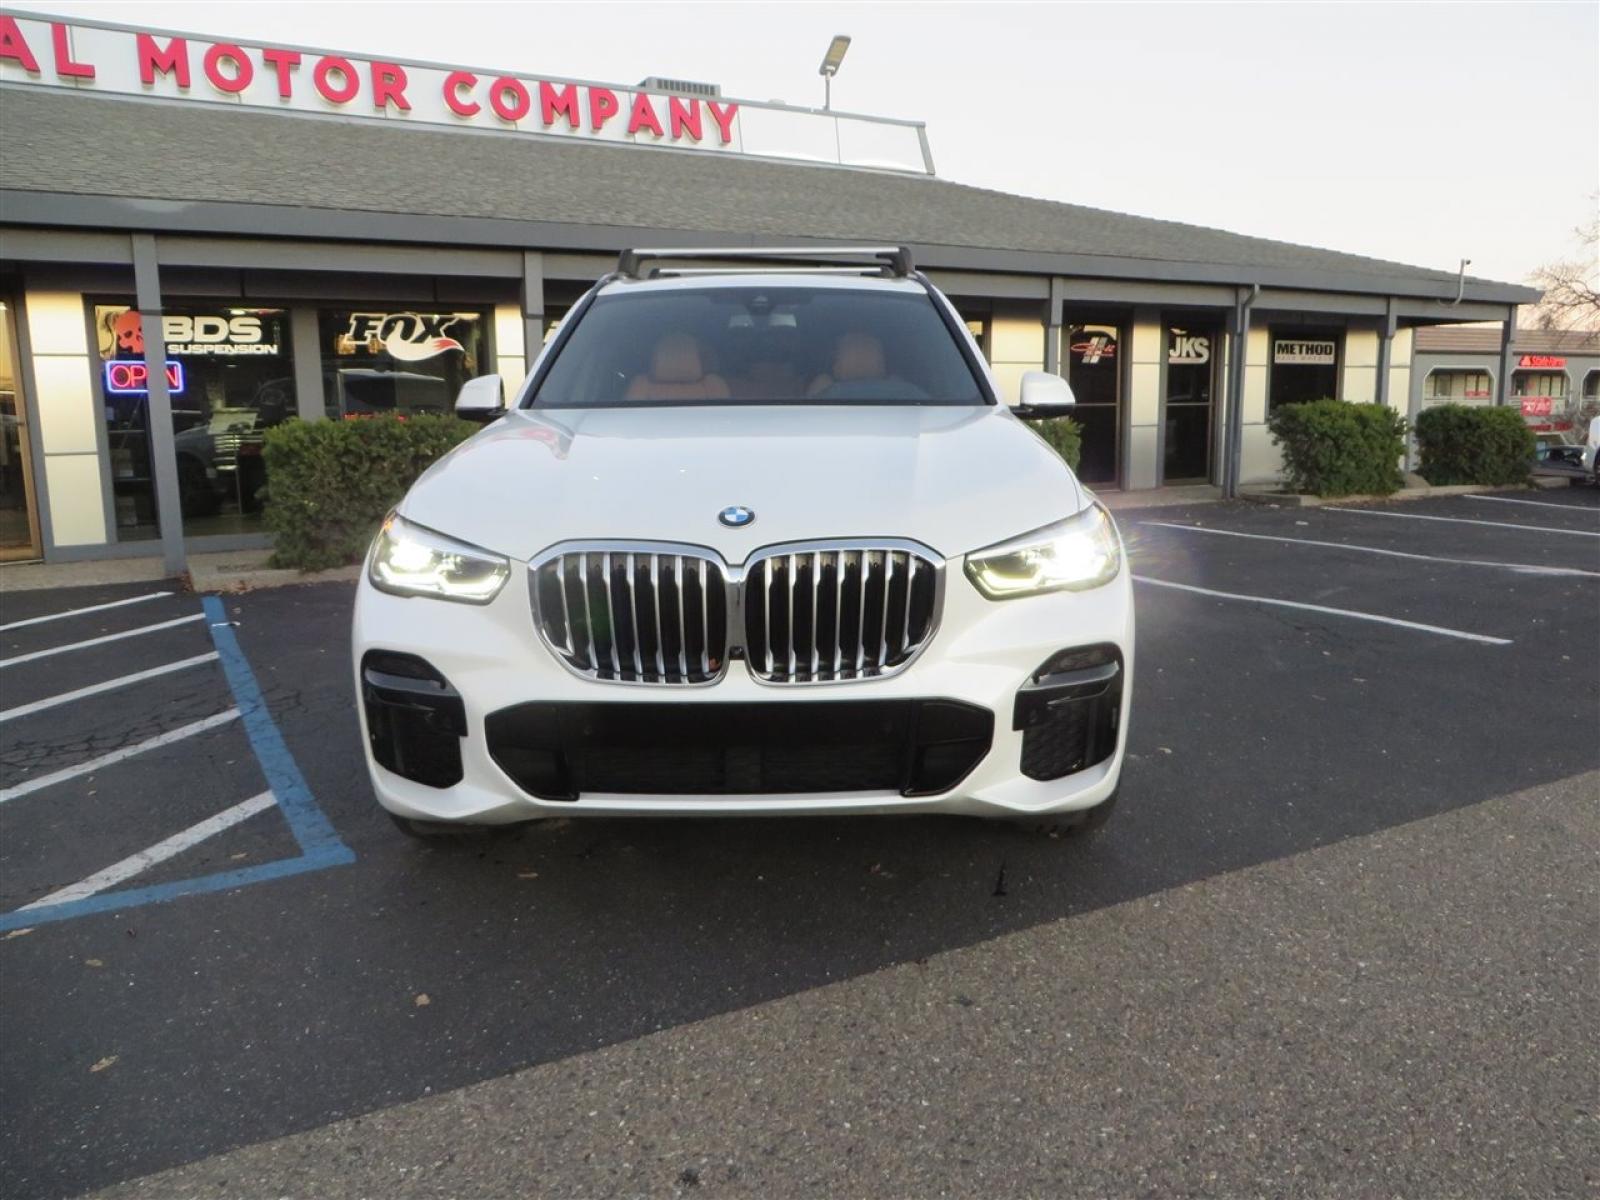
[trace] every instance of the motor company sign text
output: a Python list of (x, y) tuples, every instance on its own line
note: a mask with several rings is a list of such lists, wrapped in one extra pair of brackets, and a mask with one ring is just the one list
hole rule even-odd
[(539, 132), (717, 148), (733, 145), (740, 106), (737, 102), (618, 89), (597, 84), (559, 81), (318, 53), (287, 48), (204, 40), (171, 34), (46, 21), (0, 14), (0, 77), (9, 82), (51, 82), (92, 89), (175, 98), (233, 100), (256, 106), (409, 118), (426, 122), (522, 129)]

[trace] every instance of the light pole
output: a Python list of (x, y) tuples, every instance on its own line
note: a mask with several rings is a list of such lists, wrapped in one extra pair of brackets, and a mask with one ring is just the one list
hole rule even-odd
[(836, 75), (852, 39), (847, 35), (834, 35), (819, 68), (819, 74), (825, 79), (825, 111), (831, 110), (831, 80)]

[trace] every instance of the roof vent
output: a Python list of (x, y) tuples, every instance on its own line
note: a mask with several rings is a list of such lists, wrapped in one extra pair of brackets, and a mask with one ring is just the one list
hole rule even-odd
[(720, 86), (716, 84), (651, 76), (641, 81), (638, 86), (642, 91), (714, 98), (722, 95)]

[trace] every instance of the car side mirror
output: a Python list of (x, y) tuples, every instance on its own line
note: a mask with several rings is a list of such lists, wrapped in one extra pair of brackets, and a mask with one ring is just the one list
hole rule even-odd
[(1023, 374), (1020, 385), (1018, 400), (1014, 410), (1018, 416), (1037, 418), (1065, 415), (1075, 404), (1075, 397), (1067, 380), (1053, 373), (1041, 371), (1030, 371)]
[(469, 420), (486, 423), (500, 417), (505, 411), (502, 377), (496, 373), (471, 378), (460, 389), (454, 407), (457, 416)]

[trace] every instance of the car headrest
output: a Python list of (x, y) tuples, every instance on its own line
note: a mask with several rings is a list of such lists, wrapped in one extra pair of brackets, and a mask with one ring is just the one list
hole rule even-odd
[(689, 334), (676, 333), (665, 336), (658, 341), (653, 351), (651, 371), (651, 379), (657, 383), (698, 383), (704, 376), (701, 354), (697, 340)]
[(884, 354), (881, 341), (875, 336), (858, 331), (841, 335), (837, 345), (832, 374), (836, 381), (871, 379), (883, 379), (886, 375)]

